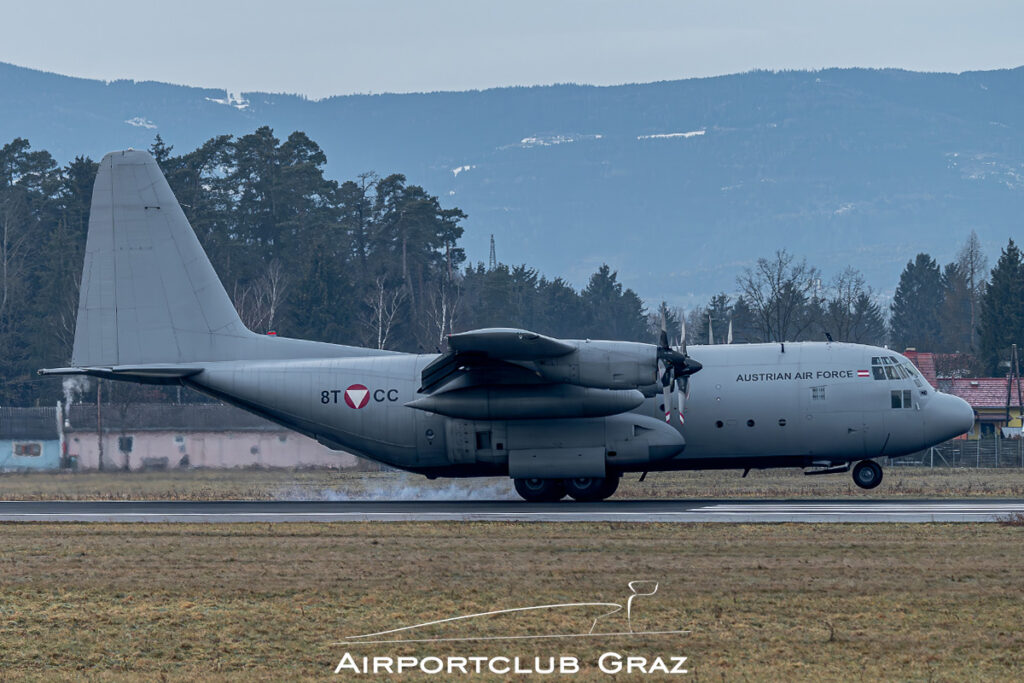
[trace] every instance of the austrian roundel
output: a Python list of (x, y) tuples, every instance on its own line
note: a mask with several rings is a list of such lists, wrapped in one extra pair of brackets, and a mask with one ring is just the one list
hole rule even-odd
[(344, 400), (349, 407), (355, 409), (360, 409), (367, 405), (369, 401), (370, 393), (366, 386), (359, 384), (353, 384), (346, 389), (344, 395)]

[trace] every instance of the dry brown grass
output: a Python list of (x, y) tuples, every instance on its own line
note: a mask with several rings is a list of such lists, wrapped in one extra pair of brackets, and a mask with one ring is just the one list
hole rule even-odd
[[(0, 475), (0, 499), (13, 500), (236, 500), (382, 498), (517, 498), (507, 478), (472, 480), (428, 480), (421, 476), (395, 472), (343, 472), (335, 470), (234, 470), (196, 470), (134, 473), (8, 473)], [(739, 471), (714, 471), (651, 473), (642, 484), (636, 474), (625, 477), (615, 498), (849, 498), (1024, 497), (1024, 469), (973, 469), (889, 467), (881, 486), (869, 492), (856, 487), (848, 474), (807, 477), (796, 469), (752, 471), (747, 478), (741, 478)]]
[[(588, 666), (580, 680), (605, 679), (590, 665), (608, 649), (649, 656), (675, 654), (689, 655), (694, 680), (1018, 680), (1024, 667), (1024, 589), (1018, 575), (1024, 555), (1024, 529), (994, 525), (738, 525), (419, 523), (353, 524), (206, 525), (10, 524), (0, 525), (0, 651), (6, 678), (186, 679), (279, 680), (328, 676), (346, 648), (354, 654), (576, 655)], [(551, 641), (505, 644), (450, 644), (347, 647), (333, 644), (339, 637), (476, 611), (554, 602), (623, 601), (628, 580), (659, 580), (660, 593), (637, 604), (639, 628), (691, 628), (690, 636), (643, 640)], [(560, 617), (516, 622), (518, 632), (577, 628)]]

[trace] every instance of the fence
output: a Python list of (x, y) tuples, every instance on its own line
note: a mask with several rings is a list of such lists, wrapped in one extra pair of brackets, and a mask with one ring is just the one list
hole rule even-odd
[(949, 441), (920, 452), (903, 457), (891, 459), (889, 464), (894, 466), (981, 468), (1024, 468), (1024, 440), (995, 437), (987, 439)]

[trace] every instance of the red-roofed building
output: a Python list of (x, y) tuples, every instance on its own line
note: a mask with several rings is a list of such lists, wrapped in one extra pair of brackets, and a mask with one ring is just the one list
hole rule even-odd
[(1018, 398), (1018, 382), (1014, 381), (1010, 396), (1009, 419), (1007, 421), (1007, 378), (987, 377), (975, 378), (962, 376), (969, 373), (970, 357), (963, 354), (938, 354), (930, 352), (920, 352), (913, 348), (907, 348), (903, 355), (909, 359), (931, 386), (943, 392), (955, 395), (967, 401), (975, 411), (976, 420), (972, 431), (967, 434), (967, 438), (991, 437), (997, 430), (1008, 427), (1021, 430), (1021, 407)]
[(1024, 388), (1018, 386), (1020, 381), (1014, 381), (1010, 389), (1009, 412), (1010, 419), (1007, 421), (1007, 402), (1008, 382), (1007, 378), (988, 378), (954, 378), (942, 382), (949, 385), (946, 391), (967, 401), (975, 411), (976, 419), (975, 426), (968, 434), (969, 439), (993, 435), (997, 429), (1005, 427), (1021, 428), (1021, 409), (1020, 404), (1018, 391)]
[(935, 354), (928, 352), (920, 352), (913, 348), (909, 348), (904, 351), (903, 355), (913, 363), (924, 378), (933, 387), (938, 387), (935, 360)]

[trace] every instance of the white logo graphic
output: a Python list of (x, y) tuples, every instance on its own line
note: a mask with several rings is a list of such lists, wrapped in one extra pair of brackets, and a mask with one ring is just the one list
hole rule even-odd
[[(451, 617), (377, 632), (350, 636), (335, 645), (398, 643), (544, 639), (563, 638), (581, 638), (605, 636), (634, 636), (680, 634), (689, 634), (689, 630), (635, 631), (632, 624), (633, 604), (635, 598), (655, 595), (660, 585), (654, 581), (630, 581), (628, 585), (631, 593), (625, 603), (595, 602), (561, 603), (504, 609)], [(405, 638), (401, 636), (415, 635), (414, 630), (441, 624), (521, 612), (574, 608), (593, 607), (612, 608), (595, 618), (588, 632), (584, 633), (541, 634), (494, 636)], [(622, 611), (626, 610), (628, 631), (596, 631), (598, 623), (601, 619)], [(380, 638), (398, 634), (398, 638)]]

